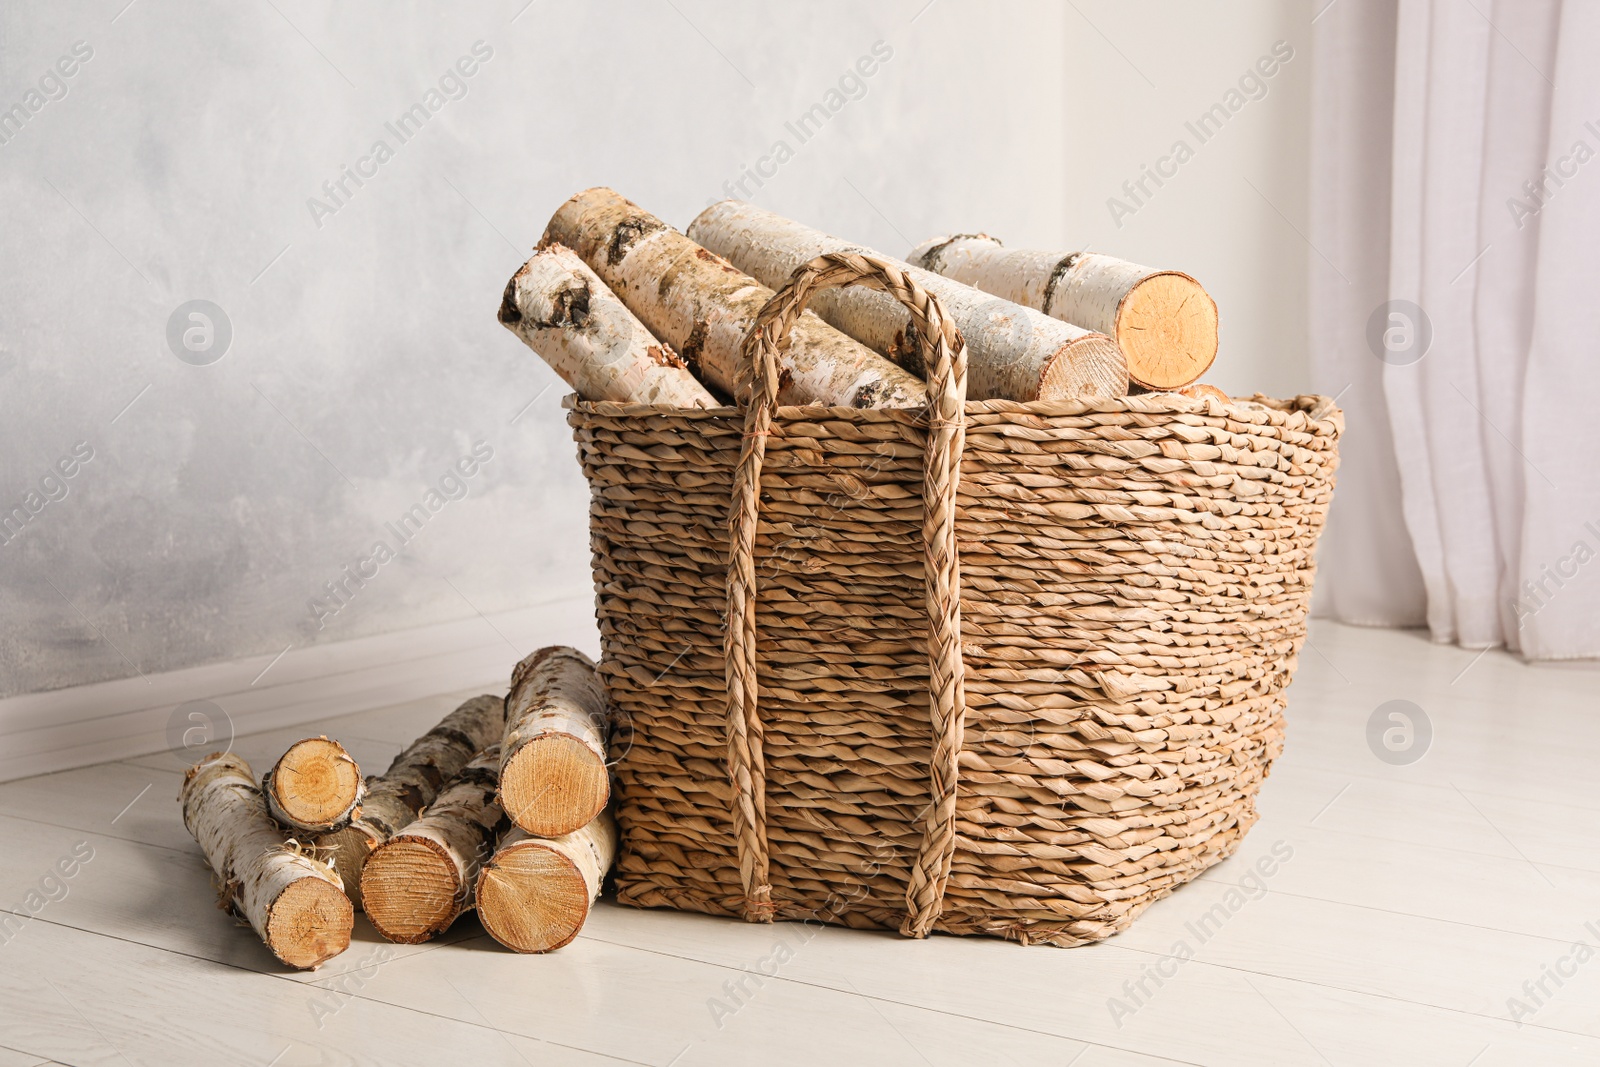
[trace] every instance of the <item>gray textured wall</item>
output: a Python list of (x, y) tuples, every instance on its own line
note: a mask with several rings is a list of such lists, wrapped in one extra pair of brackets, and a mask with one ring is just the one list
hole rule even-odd
[[(585, 491), (559, 405), (561, 383), (493, 319), (500, 291), (561, 199), (591, 184), (610, 184), (680, 227), (783, 140), (794, 153), (747, 197), (898, 254), (933, 232), (977, 226), (1017, 241), (1065, 243), (1070, 204), (1101, 206), (1125, 161), (1077, 166), (1096, 146), (1071, 142), (1075, 108), (1151, 107), (1205, 105), (1241, 54), (1261, 52), (1295, 15), (1286, 4), (1256, 4), (1227, 22), (1168, 2), (1144, 28), (1111, 4), (994, 3), (753, 5), (692, 0), (613, 5), (514, 0), (446, 5), (251, 1), (235, 5), (112, 0), (89, 4), (6, 4), (0, 20), (0, 436), (0, 512), (15, 512), (0, 549), (0, 696), (169, 669), (508, 609), (588, 586)], [(1290, 382), (1302, 369), (1292, 278), (1239, 283), (1233, 313), (1267, 339), (1243, 355)], [(1248, 158), (1304, 97), (1292, 88), (1260, 103), (1258, 121), (1211, 154), (1212, 168)], [(1139, 33), (1186, 44), (1186, 61), (1162, 64), (1162, 89), (1119, 57), (1107, 29), (1140, 56)], [(232, 336), (219, 359), (222, 318), (209, 339), (184, 306), (198, 299), (219, 306)], [(803, 145), (784, 124), (821, 101), (837, 110)], [(1142, 252), (1161, 253), (1164, 226), (1153, 209), (1127, 231)], [(867, 80), (840, 80), (880, 40), (894, 52)], [(371, 576), (343, 606), (326, 594), (348, 566)], [(404, 546), (389, 525), (420, 503), (427, 521)], [(1247, 235), (1213, 269), (1257, 255), (1264, 240)], [(427, 120), (403, 138), (388, 126), (416, 104)], [(1293, 153), (1259, 180), (1295, 187)], [(1230, 43), (1217, 57), (1191, 45), (1196, 35)], [(1246, 223), (1271, 223), (1259, 204)]]

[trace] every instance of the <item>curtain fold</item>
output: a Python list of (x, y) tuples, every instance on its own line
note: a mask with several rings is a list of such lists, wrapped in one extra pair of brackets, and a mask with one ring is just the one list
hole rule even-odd
[(1600, 656), (1600, 561), (1600, 458), (1593, 411), (1600, 389), (1600, 164), (1586, 165), (1600, 147), (1600, 75), (1589, 57), (1600, 43), (1600, 6), (1550, 0), (1399, 0), (1393, 3), (1332, 5), (1314, 24), (1311, 364), (1318, 389), (1342, 395), (1348, 425), (1340, 483), (1322, 548), (1317, 611), (1346, 621), (1400, 625), (1425, 621), (1436, 639), (1474, 647), (1506, 645), (1534, 659)]
[(1397, 30), (1395, 77), (1396, 88), (1389, 297), (1421, 307), (1415, 329), (1432, 333), (1425, 353), (1405, 352), (1383, 372), (1401, 480), (1405, 514), (1426, 586), (1428, 625), (1437, 639), (1481, 648), (1498, 642), (1499, 628), (1494, 609), (1496, 539), (1490, 517), (1476, 369), (1478, 356), (1473, 321), (1473, 262), (1482, 248), (1478, 227), (1487, 54), (1491, 28), (1469, 4), (1455, 0), (1401, 0)]
[(1570, 0), (1559, 6), (1559, 32), (1554, 47), (1546, 193), (1536, 219), (1539, 235), (1534, 267), (1533, 327), (1522, 401), (1525, 498), (1521, 521), (1522, 541), (1515, 592), (1521, 649), (1545, 659), (1600, 656), (1600, 157), (1600, 67), (1593, 56), (1600, 45), (1600, 4)]
[(1367, 352), (1366, 327), (1372, 311), (1388, 299), (1396, 2), (1376, 0), (1370, 3), (1334, 5), (1314, 25), (1314, 45), (1310, 226), (1313, 251), (1310, 261), (1311, 371), (1317, 391), (1337, 398), (1348, 419), (1335, 498), (1319, 548), (1314, 612), (1362, 625), (1415, 626), (1425, 622), (1426, 602), (1422, 576), (1403, 515), (1399, 473), (1382, 378), (1384, 364)]

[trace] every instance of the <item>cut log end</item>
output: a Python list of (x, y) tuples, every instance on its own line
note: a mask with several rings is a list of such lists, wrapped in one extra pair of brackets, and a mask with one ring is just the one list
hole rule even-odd
[(287, 885), (270, 907), (266, 923), (265, 939), (269, 947), (284, 963), (297, 968), (313, 968), (344, 951), (349, 945), (354, 918), (352, 905), (339, 886), (319, 878), (301, 878)]
[(406, 945), (425, 942), (448, 928), (460, 912), (465, 890), (458, 880), (457, 869), (441, 846), (420, 837), (398, 837), (371, 851), (361, 874), (361, 894), (364, 910), (376, 929), (388, 940)]
[(364, 785), (357, 763), (339, 743), (323, 737), (304, 739), (292, 745), (274, 767), (270, 780), (270, 799), (275, 808), (274, 814), (282, 817), (294, 827), (318, 830), (332, 830), (347, 822), (355, 812)]
[(1194, 278), (1179, 272), (1160, 272), (1146, 277), (1131, 288), (1121, 302), (1117, 315), (1117, 339), (1126, 355), (1130, 380), (1155, 390), (1175, 390), (1196, 381), (1211, 367), (1218, 350), (1218, 316), (1215, 302)]
[(573, 940), (586, 921), (591, 901), (591, 891), (578, 867), (568, 857), (536, 840), (525, 840), (498, 853), (481, 871), (477, 889), (478, 916), (486, 931), (500, 944), (520, 953), (546, 952), (561, 948)]
[(1038, 399), (1044, 401), (1110, 397), (1126, 395), (1129, 381), (1127, 364), (1122, 351), (1115, 342), (1101, 334), (1091, 334), (1071, 342), (1059, 349), (1045, 366), (1039, 385)]
[(603, 757), (581, 739), (568, 733), (553, 732), (535, 736), (515, 751), (501, 771), (500, 794), (502, 808), (516, 826), (539, 837), (558, 837), (587, 825), (604, 809), (609, 797), (609, 776)]

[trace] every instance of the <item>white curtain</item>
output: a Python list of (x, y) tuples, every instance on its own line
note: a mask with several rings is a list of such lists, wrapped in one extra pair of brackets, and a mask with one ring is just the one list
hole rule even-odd
[(1348, 418), (1340, 480), (1320, 557), (1318, 613), (1370, 625), (1427, 625), (1436, 639), (1471, 647), (1508, 646), (1531, 658), (1600, 657), (1600, 63), (1600, 4), (1589, 0), (1333, 0), (1314, 21), (1311, 256), (1312, 364), (1317, 389), (1338, 396)]

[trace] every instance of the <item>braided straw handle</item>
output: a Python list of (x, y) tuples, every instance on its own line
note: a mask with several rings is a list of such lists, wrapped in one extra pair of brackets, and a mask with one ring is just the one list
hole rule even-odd
[(955, 530), (956, 495), (964, 437), (966, 358), (963, 341), (939, 300), (893, 263), (873, 256), (839, 252), (818, 257), (795, 271), (786, 285), (760, 311), (742, 350), (750, 381), (740, 398), (744, 403), (744, 440), (735, 476), (730, 517), (730, 554), (727, 573), (726, 682), (729, 774), (734, 793), (734, 826), (747, 920), (770, 921), (777, 906), (771, 899), (766, 832), (763, 733), (758, 711), (754, 552), (760, 493), (760, 474), (779, 387), (778, 358), (801, 314), (816, 291), (855, 284), (890, 294), (911, 312), (924, 365), (930, 369), (927, 443), (924, 465), (924, 533), (931, 727), (930, 802), (922, 811), (922, 838), (907, 885), (907, 916), (899, 932), (908, 937), (926, 937), (941, 912), (955, 841), (954, 822), (958, 757), (962, 747), (965, 707), (960, 633), (959, 568)]

